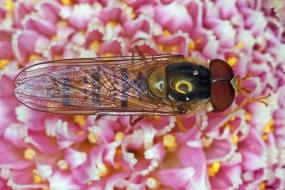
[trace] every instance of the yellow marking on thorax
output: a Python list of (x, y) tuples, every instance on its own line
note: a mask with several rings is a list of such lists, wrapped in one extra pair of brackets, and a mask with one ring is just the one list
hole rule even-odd
[[(175, 90), (180, 93), (185, 94), (192, 91), (193, 87), (191, 83), (189, 81), (183, 80), (178, 81), (175, 85)], [(183, 89), (184, 88), (186, 89)]]

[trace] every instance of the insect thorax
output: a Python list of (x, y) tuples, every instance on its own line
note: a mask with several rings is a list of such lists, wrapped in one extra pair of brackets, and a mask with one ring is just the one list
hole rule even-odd
[(150, 90), (154, 95), (160, 98), (165, 98), (172, 102), (179, 104), (186, 102), (200, 101), (209, 99), (210, 95), (210, 88), (211, 84), (210, 79), (210, 73), (209, 69), (201, 65), (199, 65), (189, 62), (185, 62), (181, 63), (174, 63), (167, 66), (163, 68), (158, 69), (151, 74), (149, 78), (148, 83)]

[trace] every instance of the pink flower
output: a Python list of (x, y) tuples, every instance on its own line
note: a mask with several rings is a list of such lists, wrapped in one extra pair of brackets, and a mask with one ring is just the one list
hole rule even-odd
[[(193, 1), (151, 1), (147, 0), (133, 1), (98, 1), (82, 0), (18, 1), (6, 0), (0, 7), (0, 136), (0, 189), (155, 189), (285, 189), (284, 173), (285, 119), (284, 89), (285, 79), (285, 68), (283, 63), (285, 59), (284, 32), (285, 22), (284, 5), (282, 1)], [(251, 90), (250, 97), (256, 98), (271, 94), (267, 101), (268, 107), (257, 101), (248, 103), (237, 111), (231, 114), (199, 112), (191, 116), (147, 117), (133, 126), (129, 124), (130, 116), (70, 116), (49, 114), (32, 110), (19, 103), (13, 94), (14, 85), (13, 80), (23, 67), (39, 62), (55, 59), (119, 55), (130, 55), (135, 44), (146, 54), (173, 53), (191, 56), (202, 61), (217, 58), (225, 59), (232, 67), (236, 75), (244, 76), (249, 72), (252, 77), (244, 82), (244, 86)], [(229, 111), (242, 104), (246, 97), (239, 94)], [(182, 125), (188, 132), (180, 131)]]

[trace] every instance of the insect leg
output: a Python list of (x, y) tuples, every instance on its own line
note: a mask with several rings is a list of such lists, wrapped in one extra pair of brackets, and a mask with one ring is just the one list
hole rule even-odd
[(197, 127), (199, 131), (202, 135), (202, 137), (208, 138), (206, 134), (204, 132), (196, 122), (193, 122), (188, 129), (185, 129), (181, 119), (181, 116), (177, 115), (176, 118), (176, 122), (181, 132), (185, 133), (189, 131), (195, 126)]
[(132, 121), (133, 117), (133, 115), (131, 115), (129, 119), (129, 125), (132, 127), (134, 127), (137, 123), (143, 119), (144, 119), (144, 116), (141, 116), (141, 115), (137, 117), (134, 121)]
[(226, 112), (225, 110), (224, 114), (227, 115), (231, 114), (239, 110), (244, 107), (247, 103), (254, 102), (258, 102), (262, 103), (266, 106), (268, 106), (268, 103), (266, 101), (267, 98), (271, 96), (270, 92), (268, 95), (261, 97), (257, 98), (253, 98), (249, 97), (246, 93), (241, 92), (246, 99), (238, 106), (233, 110), (229, 112)]
[(135, 51), (137, 51), (138, 55), (142, 57), (144, 60), (145, 58), (145, 57), (143, 53), (141, 51), (137, 45), (135, 45), (134, 49), (132, 51), (132, 57), (134, 60)]

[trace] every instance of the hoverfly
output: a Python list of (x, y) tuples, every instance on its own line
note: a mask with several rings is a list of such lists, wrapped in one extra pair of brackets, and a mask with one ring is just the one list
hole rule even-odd
[(18, 74), (15, 79), (15, 83), (16, 87), (14, 91), (16, 97), (25, 105), (36, 110), (60, 114), (98, 114), (121, 115), (174, 115), (179, 114), (192, 113), (198, 110), (204, 110), (216, 112), (221, 112), (227, 109), (233, 102), (237, 91), (247, 91), (242, 86), (242, 81), (246, 79), (235, 76), (231, 67), (224, 61), (220, 59), (211, 60), (208, 67), (185, 59), (183, 55), (164, 54), (158, 55), (150, 55), (144, 56), (136, 46), (139, 56), (122, 56), (67, 59), (44, 62), (27, 67)]

